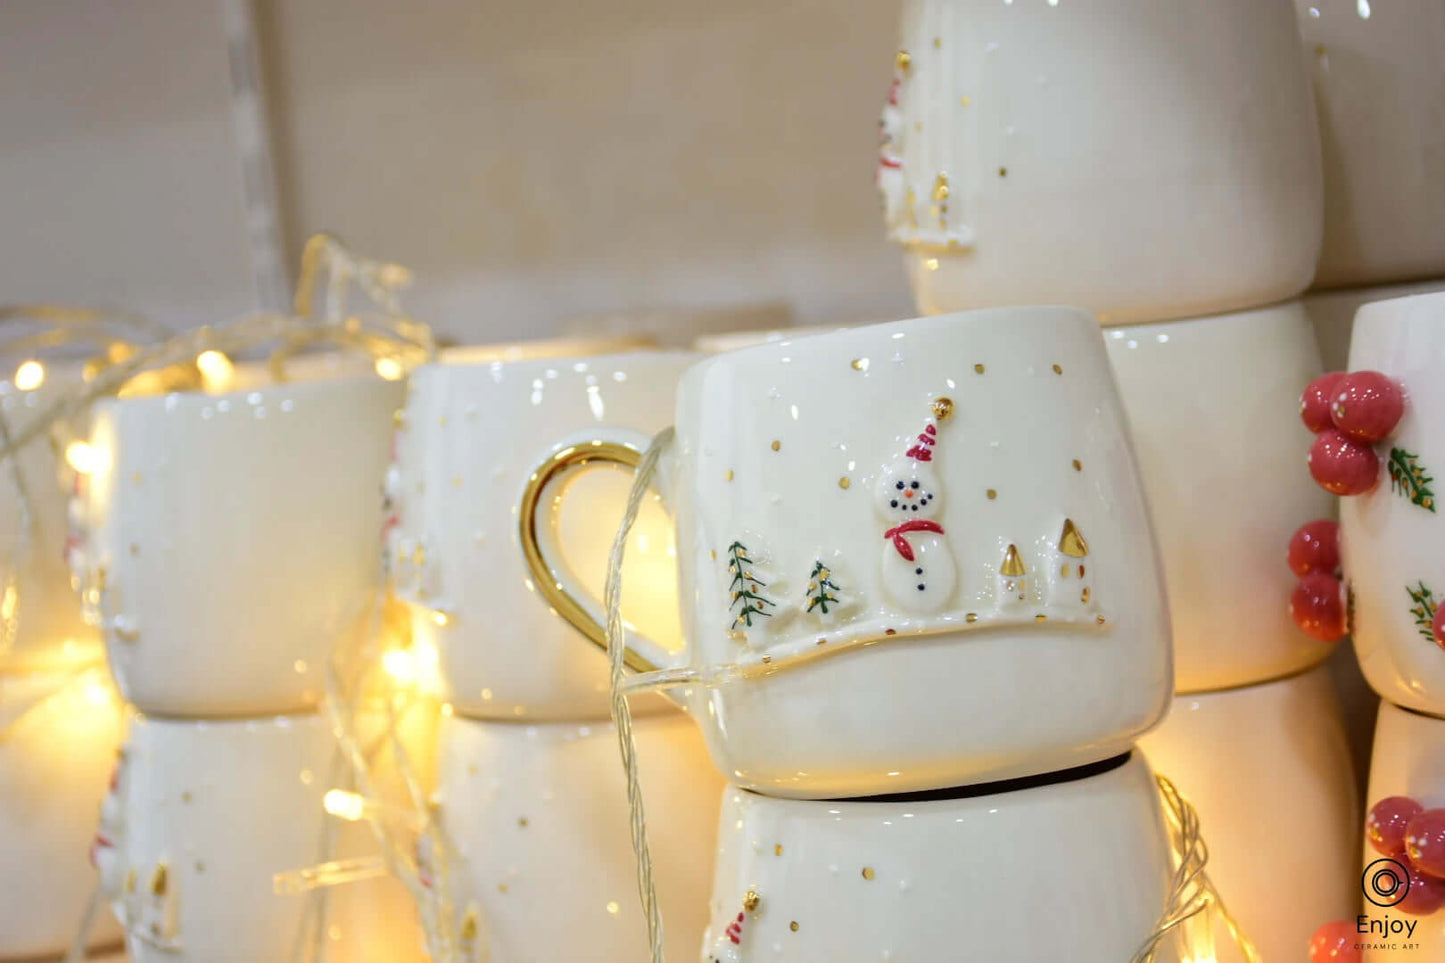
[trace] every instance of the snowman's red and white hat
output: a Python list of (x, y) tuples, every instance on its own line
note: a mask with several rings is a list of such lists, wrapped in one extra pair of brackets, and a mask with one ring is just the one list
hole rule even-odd
[(936, 429), (934, 423), (930, 422), (925, 427), (924, 431), (918, 435), (918, 441), (905, 452), (906, 456), (922, 462), (931, 462), (933, 455), (933, 447), (937, 444)]

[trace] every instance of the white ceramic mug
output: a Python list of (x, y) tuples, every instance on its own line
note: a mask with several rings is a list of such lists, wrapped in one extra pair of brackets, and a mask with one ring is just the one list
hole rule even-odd
[[(718, 861), (710, 907), (711, 921), (701, 957), (707, 963), (745, 963), (764, 960), (1068, 960), (1074, 963), (1117, 963), (1129, 959), (1154, 929), (1166, 902), (1171, 859), (1153, 776), (1139, 756), (1105, 761), (1067, 780), (1019, 786), (999, 785), (991, 792), (886, 801), (781, 800), (728, 787), (718, 825)], [(1159, 959), (1177, 959), (1167, 941)]]
[[(647, 957), (646, 925), (639, 905), (624, 775), (617, 761), (617, 732), (610, 723), (512, 723), (451, 717), (440, 736), (439, 815), (458, 856), (451, 882), (463, 940), (462, 963), (486, 960), (539, 963), (567, 960), (632, 961)], [(682, 961), (693, 956), (706, 923), (707, 894), (712, 872), (717, 809), (723, 781), (711, 766), (697, 728), (676, 713), (637, 720), (635, 728), (653, 859), (669, 958)], [(478, 922), (471, 937), (465, 919), (470, 914)]]
[[(103, 659), (99, 634), (84, 622), (66, 561), (70, 535), (67, 506), (73, 475), (48, 433), (31, 440), (13, 460), (0, 465), (0, 584), (15, 586), (13, 634), (8, 651), (0, 637), (0, 670), (50, 672)], [(21, 363), (0, 382), (0, 413), (12, 438), (29, 427), (67, 391), (73, 391), (81, 384), (82, 370), (79, 364), (51, 363), (32, 359)]]
[(127, 947), (134, 963), (199, 961), (229, 963), (290, 959), (306, 937), (309, 896), (277, 895), (272, 884), (276, 873), (313, 865), (324, 858), (322, 795), (338, 783), (339, 761), (329, 723), (318, 715), (247, 720), (172, 720), (138, 716), (132, 720), (114, 795), (103, 812), (101, 832), (108, 842), (98, 858), (107, 895), (126, 932)]
[(1218, 0), (1207, 5), (1174, 0), (1107, 0), (1085, 4), (1036, 0), (907, 0), (891, 91), (883, 113), (879, 176), (889, 237), (903, 245), (918, 305), (925, 314), (1020, 303), (1076, 304), (1093, 310), (1109, 325), (1218, 313), (1282, 300), (1302, 292), (1313, 275), (1322, 222), (1320, 147), (1309, 83), (1290, 0)]
[(372, 377), (283, 384), (220, 395), (190, 393), (106, 402), (96, 408), (91, 442), (94, 464), (87, 480), (83, 577), (99, 604), (111, 667), (124, 694), (143, 711), (164, 715), (233, 716), (304, 710), (321, 696), (324, 664), (339, 637), (364, 628), (379, 581), (383, 516), (382, 491), (395, 412), (402, 405), (403, 385)]
[(1300, 302), (1294, 302), (1230, 315), (1107, 330), (1105, 341), (1127, 415), (1164, 564), (1173, 626), (1176, 692), (1185, 693), (1238, 686), (1286, 676), (1324, 660), (1332, 649), (1299, 632), (1289, 617), (1288, 601), (1297, 579), (1284, 561), (1284, 548), (1300, 524), (1333, 514), (1333, 499), (1300, 468), (1300, 454), (1312, 439), (1297, 414), (1300, 390), (1322, 372), (1313, 333)]
[[(704, 728), (716, 765), (740, 785), (773, 794), (827, 798), (935, 788), (1063, 769), (1120, 753), (1162, 716), (1172, 687), (1167, 606), (1142, 492), (1101, 338), (1090, 314), (1069, 308), (1015, 308), (898, 322), (773, 343), (713, 357), (689, 369), (679, 388), (675, 441), (663, 456), (655, 482), (677, 519), (677, 552), (687, 647), (678, 654), (639, 633), (629, 634), (627, 660), (633, 669), (691, 667), (719, 684), (695, 687), (682, 697)], [(635, 464), (648, 439), (635, 432), (602, 429), (573, 436), (536, 470), (519, 521), (536, 582), (556, 608), (602, 645), (598, 605), (558, 563), (560, 534), (544, 512), (580, 465)]]
[[(608, 719), (607, 660), (601, 653), (578, 650), (572, 629), (552, 613), (545, 598), (537, 594), (518, 545), (517, 502), (535, 464), (556, 450), (558, 437), (594, 426), (619, 426), (651, 433), (666, 424), (674, 404), (676, 379), (697, 357), (689, 353), (649, 351), (594, 356), (501, 361), (493, 347), (446, 351), (438, 362), (414, 372), (389, 493), (396, 516), (390, 547), (398, 594), (413, 606), (415, 637), (437, 645), (447, 698), (463, 716), (517, 719)], [(569, 535), (567, 567), (600, 593), (608, 552), (624, 510), (629, 481), (622, 473), (597, 473), (582, 484), (553, 516)], [(651, 506), (630, 549), (633, 585), (623, 604), (629, 618), (653, 631), (676, 633), (671, 532), (659, 508)]]
[[(30, 673), (0, 676), (0, 854), (0, 874), (6, 882), (6, 896), (0, 903), (0, 959), (32, 958), (64, 952), (75, 938), (98, 875), (86, 859), (95, 829), (95, 814), (105, 793), (120, 737), (120, 705), (106, 679), (95, 670), (80, 674)], [(91, 946), (119, 940), (119, 927), (102, 918), (89, 935)]]
[[(1412, 798), (1427, 810), (1445, 807), (1445, 720), (1420, 714), (1382, 700), (1377, 720), (1365, 803), (1367, 811), (1384, 798), (1395, 796)], [(1368, 889), (1358, 900), (1358, 914), (1365, 917), (1367, 930), (1360, 940), (1370, 941), (1369, 924), (1389, 925), (1390, 921), (1415, 921), (1414, 932), (1407, 936), (1396, 934), (1386, 941), (1375, 935), (1374, 942), (1393, 943), (1395, 949), (1374, 949), (1365, 953), (1367, 963), (1416, 963), (1445, 956), (1445, 910), (1426, 916), (1409, 916), (1390, 905), (1395, 896)], [(1385, 857), (1371, 844), (1363, 829), (1357, 829), (1363, 866), (1369, 867)], [(1368, 872), (1356, 882), (1366, 888), (1373, 874)], [(1397, 875), (1398, 868), (1380, 866)]]
[(1445, 291), (1445, 280), (1419, 283), (1319, 291), (1313, 292), (1301, 299), (1315, 329), (1325, 371), (1341, 371), (1347, 368), (1350, 339), (1355, 316), (1359, 308), (1368, 302)]
[(1330, 287), (1445, 275), (1445, 226), (1436, 214), (1445, 206), (1445, 132), (1445, 113), (1437, 93), (1445, 84), (1445, 31), (1440, 30), (1440, 8), (1434, 3), (1371, 3), (1367, 0), (1296, 0), (1305, 54), (1312, 67), (1324, 161), (1324, 241), (1315, 284)]
[[(1445, 493), (1445, 292), (1369, 303), (1358, 311), (1352, 337), (1349, 370), (1380, 370), (1404, 389), (1404, 414), (1389, 438), (1375, 446), (1381, 464), (1380, 479), (1369, 493), (1340, 499), (1341, 542), (1345, 576), (1353, 599), (1352, 635), (1361, 670), (1377, 693), (1398, 705), (1445, 715), (1445, 647), (1436, 641), (1431, 622), (1445, 596), (1445, 556), (1440, 547), (1445, 534), (1445, 516), (1434, 502)], [(1418, 486), (1411, 477), (1392, 478), (1392, 465), (1406, 475), (1415, 468), (1434, 481)]]
[[(1360, 894), (1356, 863), (1361, 810), (1341, 712), (1327, 665), (1300, 675), (1263, 685), (1177, 697), (1166, 720), (1139, 743), (1150, 764), (1196, 806), (1210, 858), (1207, 869), (1225, 903), (1266, 961), (1296, 959), (1320, 923), (1352, 915)], [(1219, 963), (1241, 963), (1242, 958), (1221, 925), (1215, 933)], [(1295, 867), (1287, 882), (1279, 876), (1284, 866)]]

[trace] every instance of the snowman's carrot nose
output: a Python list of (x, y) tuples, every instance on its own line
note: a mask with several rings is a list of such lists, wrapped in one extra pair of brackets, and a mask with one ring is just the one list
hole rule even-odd
[(904, 491), (904, 498), (910, 498), (914, 497), (914, 492), (910, 489)]

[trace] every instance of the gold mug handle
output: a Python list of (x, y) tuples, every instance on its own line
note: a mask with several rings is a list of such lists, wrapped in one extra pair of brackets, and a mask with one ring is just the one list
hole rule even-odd
[[(535, 466), (524, 487), (519, 505), (519, 540), (534, 586), (553, 610), (605, 653), (608, 648), (600, 601), (584, 590), (569, 585), (570, 577), (550, 561), (559, 555), (559, 541), (553, 519), (538, 519), (539, 511), (552, 500), (564, 497), (566, 484), (587, 468), (611, 465), (635, 472), (649, 441), (647, 435), (622, 429), (608, 429), (571, 443), (564, 443)], [(626, 666), (635, 672), (655, 672), (662, 665), (676, 661), (666, 648), (638, 633), (631, 633), (623, 659)]]

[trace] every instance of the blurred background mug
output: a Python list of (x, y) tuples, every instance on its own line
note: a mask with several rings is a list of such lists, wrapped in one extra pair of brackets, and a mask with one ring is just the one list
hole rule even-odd
[(96, 409), (87, 462), (82, 582), (102, 621), (110, 665), (124, 696), (145, 713), (193, 716), (253, 715), (304, 710), (320, 699), (325, 662), (339, 637), (364, 629), (381, 573), (382, 493), (393, 420), (403, 396), (402, 384), (370, 377), (281, 384), (218, 395), (190, 393), (104, 402)]
[(130, 959), (135, 963), (282, 960), (299, 958), (326, 920), (319, 914), (320, 894), (278, 895), (273, 888), (273, 874), (313, 865), (326, 858), (322, 797), (343, 770), (328, 721), (318, 715), (255, 720), (175, 720), (135, 717), (110, 796), (102, 813), (97, 858), (110, 907), (124, 927)]
[(878, 176), (890, 238), (903, 246), (916, 300), (925, 314), (1019, 303), (1074, 304), (1093, 310), (1106, 325), (1145, 322), (1217, 313), (1283, 300), (1304, 291), (1313, 275), (1322, 232), (1322, 175), (1315, 109), (1291, 0), (1099, 0), (1086, 4), (984, 0), (906, 0), (892, 87), (882, 115)]
[[(639, 960), (647, 957), (647, 926), (637, 898), (637, 866), (631, 839), (625, 775), (617, 760), (617, 729), (609, 722), (552, 722), (523, 724), (447, 717), (441, 732), (437, 813), (456, 854), (451, 862), (453, 907), (461, 919), (457, 931), (476, 942), (463, 950), (463, 959), (540, 963), (569, 960)], [(679, 712), (635, 720), (652, 858), (670, 959), (694, 959), (704, 929), (722, 777), (712, 768), (698, 730)]]
[[(683, 352), (642, 351), (590, 356), (553, 356), (544, 342), (526, 352), (492, 347), (453, 349), (415, 372), (387, 492), (395, 518), (389, 548), (398, 594), (412, 606), (414, 638), (437, 647), (446, 698), (460, 715), (479, 718), (577, 720), (608, 719), (607, 660), (600, 652), (577, 652), (572, 628), (553, 614), (522, 560), (516, 518), (518, 498), (534, 465), (557, 449), (556, 439), (571, 432), (617, 426), (649, 432), (662, 428), (672, 411), (678, 378), (697, 356)], [(567, 551), (558, 563), (599, 594), (607, 556), (623, 513), (630, 480), (622, 472), (599, 472), (579, 481), (566, 503), (544, 506), (549, 518), (568, 535)], [(676, 635), (672, 532), (659, 507), (649, 505), (630, 547), (631, 588), (623, 604), (630, 618), (654, 633)]]
[[(1068, 308), (1013, 308), (892, 323), (767, 344), (713, 357), (689, 369), (679, 388), (675, 439), (660, 462), (656, 485), (674, 514), (686, 648), (679, 654), (638, 633), (629, 635), (627, 661), (635, 670), (662, 666), (725, 671), (727, 680), (684, 694), (720, 770), (745, 787), (780, 795), (829, 798), (934, 788), (1064, 769), (1119, 754), (1163, 715), (1172, 687), (1167, 604), (1143, 495), (1099, 332), (1090, 314)], [(604, 642), (596, 600), (558, 562), (566, 545), (547, 511), (580, 465), (636, 464), (647, 437), (615, 429), (578, 433), (539, 465), (523, 497), (520, 528), (535, 582), (552, 604), (595, 642)]]

